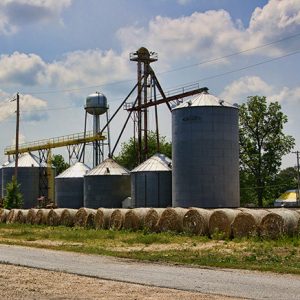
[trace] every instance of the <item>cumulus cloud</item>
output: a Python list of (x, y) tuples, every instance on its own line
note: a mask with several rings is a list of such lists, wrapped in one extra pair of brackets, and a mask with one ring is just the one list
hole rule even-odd
[[(26, 121), (37, 121), (42, 119), (40, 118), (47, 118), (47, 114), (44, 113), (46, 112), (42, 112), (38, 111), (41, 109), (45, 109), (47, 106), (47, 102), (44, 100), (35, 97), (31, 95), (26, 94), (24, 95), (20, 95), (20, 114), (22, 119)], [(6, 120), (7, 119), (11, 117), (15, 113), (16, 109), (16, 102), (14, 101), (4, 101), (0, 103), (0, 121)], [(1, 93), (8, 95), (7, 93), (3, 92)]]
[(61, 60), (48, 64), (47, 69), (42, 79), (45, 83), (49, 83), (53, 86), (65, 86), (74, 87), (86, 85), (93, 85), (102, 84), (127, 78), (129, 77), (131, 73), (128, 62), (128, 54), (124, 55), (120, 55), (112, 50), (107, 51), (95, 50), (88, 50), (86, 51), (78, 51), (69, 53)]
[[(167, 61), (190, 58), (203, 60), (228, 54), (259, 46), (266, 43), (298, 33), (300, 29), (300, 1), (290, 0), (281, 1), (279, 0), (270, 0), (264, 7), (255, 9), (253, 13), (248, 27), (245, 27), (240, 20), (233, 20), (228, 12), (224, 10), (212, 10), (204, 12), (196, 12), (191, 15), (178, 18), (171, 18), (158, 16), (149, 22), (147, 27), (132, 26), (122, 28), (116, 33), (125, 50), (134, 50), (142, 44), (152, 50), (156, 51)], [(292, 44), (292, 40), (279, 44), (275, 44), (271, 47), (261, 49), (256, 51), (247, 52), (247, 54), (258, 54), (266, 56), (272, 56), (277, 55), (283, 52), (283, 48)]]
[(239, 78), (238, 80), (233, 81), (230, 85), (226, 86), (220, 97), (230, 102), (240, 102), (244, 101), (247, 96), (258, 95), (268, 95), (273, 92), (273, 87), (268, 84), (259, 77), (257, 76), (247, 76)]
[(2, 0), (0, 4), (0, 34), (11, 34), (17, 32), (20, 27), (25, 24), (33, 23), (38, 22), (47, 22), (53, 20), (59, 20), (61, 12), (66, 8), (71, 5), (72, 0), (61, 0), (57, 1), (49, 0)]
[(14, 83), (12, 84), (33, 85), (39, 83), (39, 77), (41, 77), (46, 68), (46, 64), (38, 55), (32, 54), (27, 54), (16, 52), (12, 53), (14, 54), (8, 55), (0, 55), (0, 81), (7, 84)]
[(27, 54), (16, 52), (11, 55), (4, 55), (0, 56), (0, 83), (13, 86), (17, 85), (30, 86), (37, 86), (37, 85), (54, 87), (73, 88), (92, 85), (102, 84), (127, 78), (130, 76), (131, 72), (128, 61), (128, 55), (120, 55), (111, 50), (105, 52), (100, 50), (89, 50), (87, 51), (78, 51), (67, 54), (60, 60), (47, 63), (39, 56), (35, 54)]
[(266, 96), (269, 101), (277, 101), (282, 104), (289, 105), (293, 105), (299, 103), (300, 88), (289, 88), (285, 86), (281, 87), (277, 87), (270, 84), (266, 82), (258, 76), (245, 76), (233, 81), (230, 85), (226, 86), (220, 96), (221, 98), (226, 100), (229, 102), (236, 102), (240, 103), (245, 102), (248, 96), (252, 96), (257, 95), (262, 96)]

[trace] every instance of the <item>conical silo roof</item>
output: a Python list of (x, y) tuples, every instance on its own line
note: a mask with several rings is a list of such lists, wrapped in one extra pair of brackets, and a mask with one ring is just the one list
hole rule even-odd
[(90, 171), (90, 169), (88, 166), (81, 162), (76, 162), (75, 164), (67, 169), (56, 177), (57, 178), (80, 178), (87, 174), (88, 171)]
[(172, 163), (171, 159), (166, 156), (163, 154), (158, 153), (156, 154), (132, 170), (131, 172), (135, 172), (154, 171), (171, 171)]
[(86, 174), (86, 175), (90, 176), (107, 175), (129, 175), (129, 171), (125, 168), (116, 163), (113, 159), (109, 158), (107, 158), (101, 163), (93, 169)]
[(191, 99), (180, 104), (173, 109), (176, 109), (188, 107), (210, 106), (228, 107), (237, 108), (237, 107), (217, 97), (206, 92), (202, 92), (202, 93), (196, 96)]
[[(39, 164), (38, 159), (37, 157), (30, 153), (24, 153), (23, 155), (22, 153), (18, 160), (18, 167), (46, 167), (46, 165), (44, 164)], [(5, 166), (2, 167), (4, 168), (8, 168), (15, 167), (15, 159)]]

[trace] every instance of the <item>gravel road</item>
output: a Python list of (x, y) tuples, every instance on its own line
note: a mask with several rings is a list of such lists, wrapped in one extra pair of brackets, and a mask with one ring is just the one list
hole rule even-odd
[(213, 269), (195, 268), (136, 262), (136, 261), (99, 256), (40, 249), (16, 246), (0, 245), (0, 262), (4, 263), (6, 262), (19, 265), (78, 274), (130, 283), (136, 283), (145, 285), (211, 294), (252, 299), (300, 299), (300, 276), (292, 275), (281, 275), (277, 274), (224, 269)]
[[(160, 288), (119, 282), (64, 273), (10, 265), (0, 264), (0, 291), (1, 299), (58, 299), (123, 299), (149, 299), (155, 300), (159, 299), (170, 300), (220, 300), (225, 298), (221, 296), (208, 295), (192, 292), (175, 290), (175, 289)], [(227, 300), (233, 300), (231, 297)]]

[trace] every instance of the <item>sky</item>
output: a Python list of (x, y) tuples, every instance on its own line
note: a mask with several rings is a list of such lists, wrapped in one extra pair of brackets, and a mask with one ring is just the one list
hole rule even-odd
[[(135, 84), (136, 64), (129, 60), (129, 54), (143, 46), (158, 54), (158, 61), (151, 64), (165, 92), (193, 83), (209, 88), (209, 92), (231, 103), (244, 104), (251, 95), (267, 96), (268, 101), (278, 101), (288, 118), (284, 133), (294, 136), (296, 143), (294, 150), (300, 150), (300, 124), (299, 113), (300, 87), (299, 83), (300, 51), (300, 0), (242, 0), (156, 0), (150, 1), (127, 0), (0, 0), (0, 162), (5, 162), (4, 148), (15, 143), (15, 116), (16, 102), (10, 101), (19, 91), (21, 108), (20, 143), (84, 132), (84, 106), (86, 96), (98, 90), (107, 96), (111, 116)], [(161, 133), (171, 140), (171, 114), (165, 107), (159, 106), (159, 123)], [(110, 125), (113, 145), (128, 114), (122, 109)], [(282, 168), (296, 165), (296, 154), (289, 154), (283, 158)], [(125, 131), (120, 142), (127, 141), (132, 134), (132, 123)], [(154, 129), (154, 114), (151, 110), (149, 114), (150, 129)], [(57, 149), (53, 152), (66, 155), (66, 149)], [(92, 119), (88, 117), (88, 129), (92, 129)], [(101, 117), (101, 125), (107, 122)]]

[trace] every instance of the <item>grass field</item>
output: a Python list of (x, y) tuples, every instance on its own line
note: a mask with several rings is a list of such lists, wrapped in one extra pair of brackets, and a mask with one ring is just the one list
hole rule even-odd
[(287, 273), (300, 274), (300, 237), (283, 237), (277, 240), (263, 240), (259, 238), (226, 240), (209, 239), (205, 237), (171, 233), (150, 233), (142, 231), (137, 232), (102, 230), (88, 230), (80, 228), (36, 226), (20, 224), (0, 224), (0, 244), (12, 244), (43, 248), (112, 256), (157, 262), (228, 268), (236, 268), (253, 270), (270, 271), (281, 273)]

